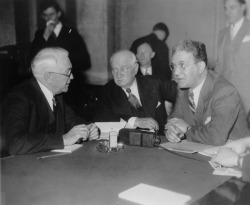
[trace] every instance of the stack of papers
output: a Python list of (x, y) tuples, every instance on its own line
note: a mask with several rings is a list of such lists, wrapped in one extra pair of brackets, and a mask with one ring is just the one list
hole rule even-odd
[(236, 168), (230, 168), (224, 167), (219, 164), (215, 163), (211, 161), (209, 161), (210, 164), (214, 169), (213, 175), (217, 175), (230, 176), (234, 176), (239, 178), (242, 177), (242, 172), (239, 168), (235, 167)]
[(120, 199), (121, 198), (138, 204), (149, 205), (182, 205), (184, 204), (191, 199), (191, 197), (187, 195), (182, 194), (171, 191), (156, 187), (141, 183), (123, 192), (118, 195)]
[(164, 149), (180, 152), (188, 153), (192, 153), (199, 152), (199, 153), (205, 150), (209, 150), (213, 149), (212, 153), (213, 151), (214, 153), (214, 149), (218, 149), (218, 147), (211, 145), (207, 145), (199, 143), (190, 142), (186, 140), (182, 140), (181, 142), (177, 143), (168, 142), (166, 143), (160, 144), (160, 147)]
[(50, 150), (53, 152), (69, 153), (71, 153), (82, 147), (84, 145), (78, 144), (72, 144), (74, 145), (65, 146), (64, 149), (58, 149)]
[(125, 122), (127, 121), (122, 121), (124, 122), (97, 122), (95, 123), (98, 128), (99, 128), (101, 132), (99, 140), (100, 139), (110, 140), (109, 139), (109, 133), (112, 131), (119, 132), (119, 130), (125, 127), (127, 123)]

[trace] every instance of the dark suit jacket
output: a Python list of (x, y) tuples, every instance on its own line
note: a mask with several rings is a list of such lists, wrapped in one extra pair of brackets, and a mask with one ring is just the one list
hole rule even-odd
[(55, 40), (51, 35), (47, 42), (43, 37), (44, 29), (38, 30), (35, 35), (35, 37), (32, 44), (31, 51), (31, 58), (33, 58), (37, 53), (37, 52), (43, 48), (48, 47), (61, 47), (68, 51), (69, 53), (69, 57), (73, 66), (73, 75), (75, 71), (80, 72), (89, 69), (91, 66), (90, 56), (87, 49), (85, 42), (75, 29), (66, 27), (67, 26), (63, 26), (57, 38)]
[(74, 126), (78, 124), (86, 123), (86, 121), (81, 118), (76, 116), (64, 102), (60, 94), (57, 98), (57, 119), (56, 128), (53, 133), (50, 130), (50, 120), (54, 120), (54, 115), (49, 105), (47, 100), (35, 78), (34, 77), (13, 89), (7, 96), (4, 102), (4, 132), (9, 148), (10, 154), (27, 154), (42, 151), (46, 151), (58, 148), (63, 148), (64, 146), (62, 136)]
[(249, 135), (249, 131), (247, 127), (246, 120), (246, 114), (244, 110), (238, 93), (234, 86), (222, 77), (215, 72), (209, 71), (205, 81), (201, 90), (199, 99), (195, 115), (194, 116), (192, 112), (189, 107), (188, 100), (188, 90), (180, 90), (177, 98), (175, 107), (170, 117), (176, 117), (182, 119), (193, 127), (186, 132), (186, 136), (188, 140), (202, 143), (206, 144), (217, 145), (223, 145), (229, 139), (236, 139), (244, 137)]
[(135, 53), (136, 55), (138, 46), (146, 42), (150, 44), (155, 53), (155, 56), (152, 60), (152, 67), (156, 67), (158, 70), (161, 76), (169, 80), (173, 79), (172, 78), (172, 73), (169, 66), (169, 49), (166, 43), (158, 39), (156, 35), (153, 33), (152, 33), (148, 35), (137, 39), (132, 43), (130, 50), (134, 53)]
[[(176, 84), (167, 80), (163, 86), (160, 81), (147, 76), (136, 76), (137, 81), (138, 89), (143, 109), (145, 113), (145, 117), (151, 117), (157, 121), (160, 127), (160, 131), (163, 131), (164, 125), (166, 121), (166, 113), (164, 105), (164, 100), (167, 100), (171, 102), (175, 100), (176, 94)], [(133, 115), (131, 108), (126, 95), (122, 88), (115, 84), (114, 79), (104, 86), (103, 90), (99, 98), (96, 109), (95, 118), (94, 116), (95, 121), (99, 121), (103, 122), (108, 121), (120, 121), (120, 119), (127, 120), (132, 117), (139, 117)]]
[(245, 156), (243, 160), (242, 172), (243, 174), (243, 180), (246, 181), (250, 182), (250, 154), (249, 154)]

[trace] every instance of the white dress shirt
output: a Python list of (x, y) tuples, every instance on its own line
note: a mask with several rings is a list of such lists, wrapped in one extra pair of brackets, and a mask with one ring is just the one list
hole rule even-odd
[(53, 94), (50, 90), (37, 80), (38, 83), (40, 87), (48, 102), (52, 111), (53, 111), (53, 98), (54, 98)]
[(144, 67), (140, 67), (141, 72), (144, 76), (147, 75), (152, 75), (152, 66), (146, 68)]
[(55, 33), (56, 37), (58, 37), (60, 32), (62, 28), (62, 24), (60, 21), (55, 27), (53, 31)]
[(230, 31), (231, 39), (232, 39), (236, 36), (242, 25), (244, 20), (244, 18), (242, 18), (242, 19), (237, 22), (237, 23), (233, 25), (232, 23), (230, 26)]

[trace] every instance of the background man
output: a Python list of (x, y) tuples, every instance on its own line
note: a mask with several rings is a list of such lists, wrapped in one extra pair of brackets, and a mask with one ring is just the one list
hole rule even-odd
[(241, 96), (242, 102), (246, 112), (250, 112), (250, 97), (249, 93), (250, 81), (249, 82), (250, 71), (250, 21), (245, 18), (246, 8), (246, 4), (245, 0), (224, 0), (224, 5), (226, 17), (228, 21), (229, 26), (221, 30), (219, 35), (218, 46), (218, 57), (217, 64), (215, 70), (232, 83), (236, 88)]
[(225, 144), (228, 139), (236, 139), (247, 136), (249, 133), (246, 123), (246, 115), (237, 91), (229, 82), (214, 72), (207, 70), (207, 57), (205, 44), (194, 41), (186, 40), (179, 43), (173, 48), (172, 67), (174, 75), (180, 89), (177, 98), (176, 104), (168, 122), (165, 127), (167, 132), (165, 132), (167, 139), (171, 142), (178, 142), (183, 139), (185, 133), (187, 140), (206, 144), (219, 145)]
[(243, 180), (246, 181), (250, 181), (250, 137), (247, 137), (228, 143), (220, 149), (218, 153), (212, 158), (212, 161), (222, 165), (222, 166), (229, 167), (234, 167), (239, 166), (237, 167), (242, 168)]
[(42, 0), (40, 7), (41, 15), (44, 20), (45, 24), (45, 28), (41, 29), (36, 32), (35, 37), (32, 43), (31, 50), (31, 57), (33, 58), (40, 49), (47, 47), (59, 47), (63, 48), (69, 52), (69, 57), (72, 64), (72, 72), (74, 76), (74, 82), (73, 80), (68, 93), (65, 95), (67, 103), (75, 110), (80, 110), (84, 101), (82, 98), (85, 84), (85, 78), (83, 72), (84, 71), (88, 70), (91, 66), (90, 56), (87, 49), (86, 45), (83, 39), (74, 28), (69, 27), (64, 25), (60, 20), (62, 16), (62, 11), (56, 1), (50, 0)]
[(135, 127), (153, 129), (163, 131), (164, 125), (166, 118), (166, 112), (164, 106), (164, 100), (173, 101), (175, 100), (176, 92), (176, 87), (174, 82), (167, 81), (161, 88), (160, 81), (154, 79), (141, 76), (136, 76), (138, 69), (138, 64), (135, 55), (131, 52), (127, 50), (123, 50), (115, 53), (111, 58), (111, 64), (113, 77), (114, 79), (105, 85), (98, 102), (95, 118), (95, 121), (119, 121), (122, 119), (128, 122), (132, 127)]
[(164, 78), (168, 79), (168, 80), (172, 79), (172, 75), (171, 71), (169, 67), (169, 50), (167, 45), (165, 42), (169, 36), (169, 32), (168, 27), (163, 23), (161, 22), (154, 25), (152, 33), (146, 36), (136, 39), (132, 44), (130, 49), (134, 54), (135, 52), (136, 55), (138, 46), (145, 42), (150, 44), (154, 52), (155, 52), (155, 56), (152, 60), (152, 66), (157, 68)]
[(67, 51), (61, 48), (45, 48), (38, 53), (33, 60), (31, 66), (34, 77), (20, 85), (11, 91), (5, 99), (4, 114), (4, 131), (9, 147), (10, 154), (25, 154), (64, 148), (65, 145), (71, 145), (75, 143), (80, 139), (86, 140), (90, 140), (98, 138), (98, 132), (97, 127), (93, 124), (85, 125), (88, 123), (81, 118), (76, 116), (64, 102), (62, 96), (60, 93), (68, 91), (69, 84), (73, 78), (71, 71), (72, 65), (69, 59)]

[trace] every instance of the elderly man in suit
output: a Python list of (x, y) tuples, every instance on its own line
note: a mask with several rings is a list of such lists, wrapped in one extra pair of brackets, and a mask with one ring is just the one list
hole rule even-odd
[(26, 154), (55, 149), (62, 149), (66, 145), (71, 145), (75, 143), (80, 139), (86, 140), (90, 140), (98, 138), (98, 131), (95, 124), (90, 124), (83, 119), (77, 116), (73, 112), (64, 102), (61, 93), (63, 92), (67, 92), (70, 83), (73, 78), (71, 71), (72, 65), (69, 59), (67, 51), (61, 48), (45, 48), (38, 53), (33, 60), (31, 66), (34, 77), (13, 89), (8, 95), (5, 100), (4, 111), (4, 133), (9, 146), (9, 152), (14, 155), (19, 154)]
[(160, 81), (149, 76), (136, 76), (138, 69), (138, 64), (135, 55), (131, 52), (127, 50), (122, 50), (113, 54), (110, 61), (111, 62), (112, 72), (114, 79), (105, 85), (97, 104), (95, 117), (95, 121), (119, 121), (122, 119), (128, 122), (133, 127), (152, 129), (159, 130), (163, 133), (164, 124), (166, 120), (166, 111), (164, 105), (164, 100), (173, 101), (175, 100), (176, 92), (176, 86), (175, 82), (165, 81), (161, 84)]
[(250, 182), (250, 137), (247, 137), (228, 143), (224, 146), (213, 156), (212, 161), (226, 167), (237, 167), (242, 168), (243, 180), (246, 181)]
[(172, 67), (177, 84), (178, 82), (179, 91), (175, 107), (171, 116), (165, 127), (166, 128), (165, 135), (170, 142), (178, 142), (185, 138), (190, 141), (198, 142), (206, 144), (217, 145), (223, 145), (229, 139), (237, 139), (247, 136), (249, 133), (246, 122), (246, 114), (243, 107), (238, 93), (234, 86), (221, 76), (214, 72), (207, 70), (207, 57), (205, 45), (199, 42), (188, 40), (179, 42), (173, 49)]
[(219, 35), (218, 44), (218, 54), (217, 63), (215, 69), (218, 72), (235, 86), (239, 93), (243, 103), (246, 112), (250, 112), (250, 97), (249, 93), (250, 81), (249, 82), (250, 71), (250, 21), (245, 18), (246, 8), (246, 0), (224, 0), (224, 5), (226, 17), (228, 21), (229, 26), (221, 30)]

